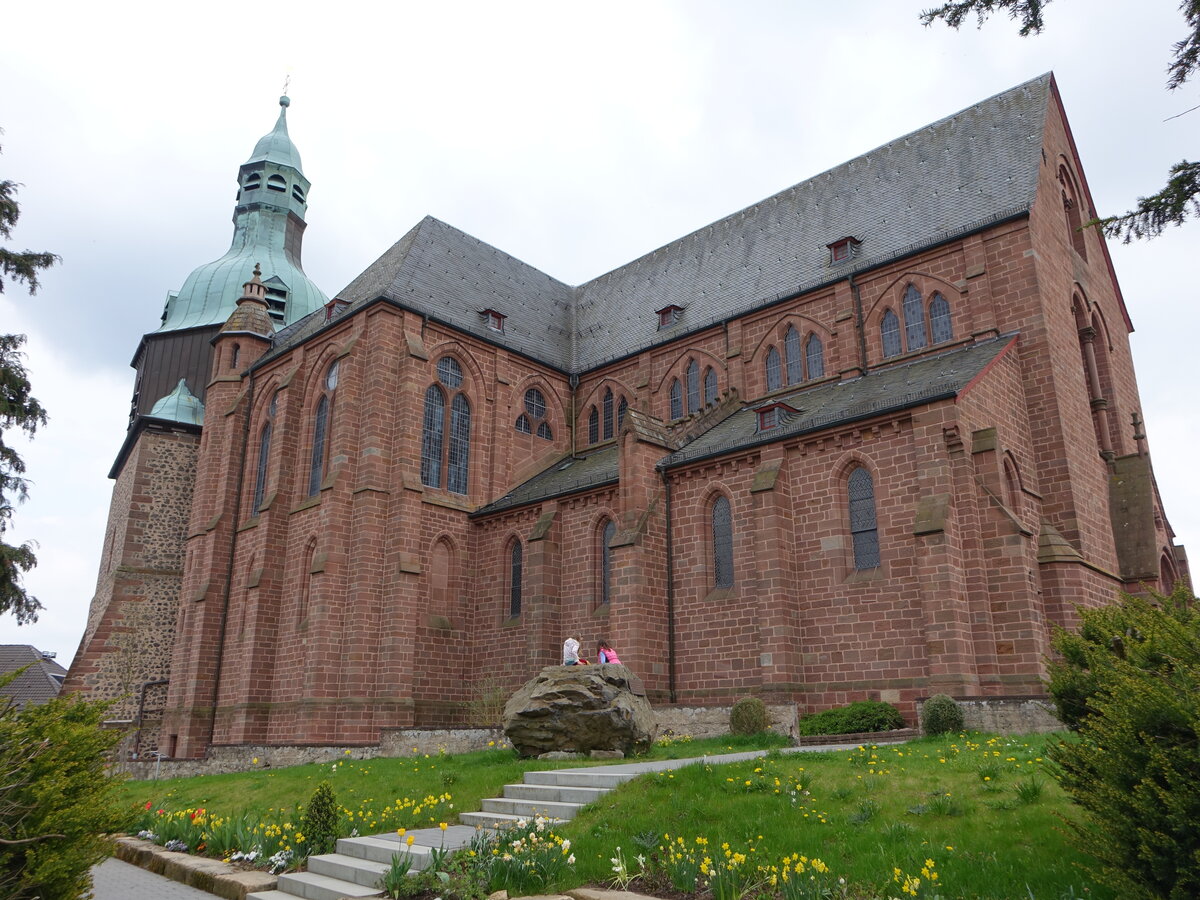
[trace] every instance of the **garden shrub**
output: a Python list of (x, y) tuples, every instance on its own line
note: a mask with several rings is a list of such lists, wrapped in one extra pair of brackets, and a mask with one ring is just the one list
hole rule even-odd
[(756, 697), (746, 697), (737, 701), (733, 706), (730, 713), (730, 733), (735, 734), (755, 734), (769, 730), (770, 722), (765, 705), (762, 700)]
[(329, 854), (334, 851), (338, 837), (339, 819), (335, 795), (328, 780), (323, 780), (315, 790), (305, 810), (303, 818), (303, 832), (305, 836), (305, 855)]
[(1166, 898), (1176, 900), (1200, 896), (1200, 799), (1200, 619), (1189, 596), (1178, 591), (1169, 598), (1158, 598), (1162, 606), (1125, 596), (1119, 606), (1082, 611), (1078, 634), (1058, 633), (1053, 643), (1064, 659), (1052, 671), (1051, 693), (1075, 701), (1077, 740), (1059, 742), (1048, 749), (1058, 780), (1086, 816), (1069, 823), (1078, 846), (1099, 861), (1094, 874), (1123, 898)]
[[(106, 765), (108, 755), (123, 736), (120, 731), (100, 728), (109, 704), (83, 701), (75, 695), (18, 710), (0, 697), (0, 791), (0, 833), (6, 841), (0, 844), (0, 896), (10, 900), (73, 900), (86, 894), (91, 884), (90, 869), (112, 854), (111, 844), (103, 835), (126, 830), (134, 815), (117, 803), (116, 794), (120, 779), (109, 774)], [(0, 690), (18, 673), (0, 679)]]
[(884, 731), (903, 728), (905, 723), (898, 709), (889, 703), (869, 700), (855, 702), (843, 707), (839, 707), (802, 717), (797, 728), (801, 735), (843, 734)]
[(929, 735), (936, 735), (950, 733), (956, 733), (962, 730), (964, 726), (964, 717), (961, 709), (952, 698), (944, 694), (936, 694), (925, 701), (922, 708), (923, 713), (922, 717), (924, 732)]

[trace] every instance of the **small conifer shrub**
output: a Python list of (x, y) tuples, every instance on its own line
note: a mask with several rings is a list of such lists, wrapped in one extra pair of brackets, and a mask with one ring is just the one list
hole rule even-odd
[(303, 821), (306, 855), (328, 854), (333, 852), (338, 838), (338, 811), (334, 792), (328, 780), (323, 780), (315, 790), (305, 810)]
[(901, 728), (905, 725), (902, 715), (893, 705), (880, 701), (865, 700), (802, 717), (799, 723), (798, 730), (801, 735), (808, 736), (831, 734), (847, 734), (886, 731)]
[(765, 705), (761, 699), (754, 697), (746, 697), (737, 701), (732, 708), (730, 715), (730, 731), (734, 734), (755, 734), (769, 730), (770, 723)]
[(952, 698), (944, 694), (936, 694), (925, 701), (923, 705), (923, 724), (924, 732), (929, 735), (934, 735), (960, 732), (964, 726), (964, 717), (961, 709)]

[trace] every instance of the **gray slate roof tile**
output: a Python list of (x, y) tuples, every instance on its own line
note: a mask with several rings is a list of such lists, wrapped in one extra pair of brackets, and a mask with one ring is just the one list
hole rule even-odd
[(618, 474), (618, 456), (615, 444), (611, 444), (595, 450), (556, 462), (500, 498), (474, 512), (471, 517), (483, 516), (556, 497), (593, 489), (602, 485), (617, 482)]
[(57, 696), (67, 672), (63, 667), (53, 660), (43, 657), (40, 651), (30, 645), (0, 645), (0, 674), (6, 674), (29, 664), (28, 669), (0, 692), (0, 696), (6, 696), (12, 699), (19, 709), (27, 705), (39, 705), (47, 702)]
[[(1052, 77), (1047, 73), (833, 168), (574, 288), (434, 218), (427, 217), (337, 295), (355, 306), (381, 297), (566, 371), (581, 372), (788, 296), (1030, 210), (1035, 197), (1042, 133)], [(281, 349), (305, 339), (325, 324), (322, 310), (276, 334), (275, 347)], [(857, 258), (845, 265), (829, 266), (825, 245), (849, 234), (862, 241)], [(684, 308), (680, 325), (660, 333), (655, 311), (670, 303)], [(477, 312), (488, 307), (507, 315), (505, 334), (488, 331)]]

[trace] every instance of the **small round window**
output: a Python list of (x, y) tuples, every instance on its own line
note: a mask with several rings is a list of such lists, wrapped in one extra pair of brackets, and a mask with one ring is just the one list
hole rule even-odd
[(516, 420), (515, 429), (519, 432), (525, 434), (535, 434), (545, 440), (553, 440), (553, 434), (549, 423), (545, 421), (547, 412), (547, 406), (544, 394), (538, 388), (530, 388), (525, 392), (523, 401), (524, 411)]

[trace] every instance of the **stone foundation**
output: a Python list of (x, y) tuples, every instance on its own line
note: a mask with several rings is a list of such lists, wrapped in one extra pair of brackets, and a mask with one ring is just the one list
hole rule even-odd
[[(1065, 726), (1056, 717), (1054, 706), (1049, 697), (1041, 695), (1018, 695), (1014, 696), (1000, 696), (953, 698), (963, 713), (965, 730), (1010, 735), (1051, 732), (1063, 730)], [(928, 698), (921, 698), (917, 705), (918, 713), (918, 726), (923, 732), (923, 700)]]

